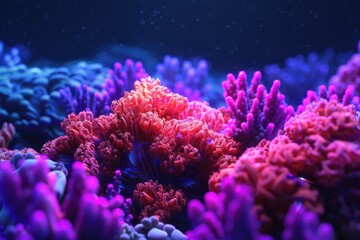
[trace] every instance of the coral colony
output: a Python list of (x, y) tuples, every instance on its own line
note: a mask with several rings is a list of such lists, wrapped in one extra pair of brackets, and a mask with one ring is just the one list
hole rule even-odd
[(54, 239), (58, 240), (89, 239), (124, 239), (179, 240), (183, 239), (308, 240), (357, 239), (360, 233), (360, 53), (354, 53), (331, 77), (329, 69), (339, 62), (333, 52), (288, 58), (284, 68), (278, 65), (266, 65), (263, 73), (242, 71), (222, 77), (222, 85), (211, 76), (207, 61), (180, 61), (177, 57), (166, 56), (156, 69), (145, 70), (146, 65), (129, 59), (123, 64), (116, 62), (111, 70), (99, 63), (82, 62), (61, 67), (36, 67), (24, 64), (20, 49), (10, 48), (0, 43), (0, 239)]

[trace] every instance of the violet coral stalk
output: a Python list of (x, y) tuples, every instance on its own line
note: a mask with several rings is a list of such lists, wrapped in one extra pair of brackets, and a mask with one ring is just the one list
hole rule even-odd
[(117, 62), (114, 64), (114, 68), (109, 70), (109, 73), (102, 86), (102, 89), (109, 94), (110, 102), (118, 99), (124, 96), (124, 92), (132, 90), (135, 81), (148, 76), (148, 75), (141, 62), (134, 63), (131, 59), (127, 59), (124, 66), (121, 63)]
[(324, 85), (320, 85), (318, 89), (318, 92), (317, 92), (310, 90), (307, 91), (307, 96), (303, 99), (302, 104), (298, 106), (297, 111), (298, 114), (306, 110), (306, 106), (311, 104), (315, 102), (319, 102), (322, 99), (330, 101), (331, 100), (336, 100), (340, 102), (345, 106), (350, 105), (348, 104), (353, 104), (358, 111), (360, 110), (360, 96), (356, 96), (355, 93), (355, 87), (352, 85), (347, 86), (344, 93), (341, 98), (337, 93), (336, 86), (331, 84), (328, 88)]
[(61, 204), (56, 196), (56, 175), (51, 174), (44, 160), (40, 159), (36, 161), (23, 161), (16, 172), (9, 162), (5, 161), (0, 164), (0, 183), (3, 187), (0, 189), (1, 203), (1, 223), (3, 227), (2, 234), (9, 238), (18, 238), (25, 235), (29, 239), (67, 239), (71, 240), (80, 239), (113, 239), (120, 230), (124, 223), (122, 207), (124, 203), (124, 198), (120, 195), (115, 197), (109, 201), (102, 197), (98, 197), (97, 194), (99, 184), (96, 178), (92, 176), (87, 176), (86, 171), (80, 163), (75, 163), (72, 168), (71, 176), (64, 199)]
[(247, 85), (247, 77), (245, 71), (240, 71), (237, 78), (232, 74), (228, 74), (227, 79), (222, 84), (224, 91), (224, 96), (227, 103), (228, 107), (232, 113), (234, 119), (229, 120), (227, 132), (234, 137), (234, 139), (244, 145), (245, 149), (248, 147), (254, 146), (263, 139), (272, 140), (283, 127), (285, 122), (293, 115), (293, 107), (285, 105), (285, 96), (279, 92), (280, 85), (280, 81), (277, 80), (273, 82), (270, 92), (267, 92), (264, 85), (260, 84), (261, 76), (261, 72), (255, 72), (249, 87)]
[(282, 234), (282, 240), (314, 240), (318, 239), (325, 240), (335, 240), (335, 234), (333, 228), (330, 224), (326, 223), (320, 223), (317, 215), (313, 212), (306, 210), (301, 203), (294, 203), (290, 208), (288, 213), (285, 219), (285, 229)]
[(186, 233), (189, 239), (198, 239), (202, 240), (211, 239), (225, 239), (262, 240), (266, 240), (273, 239), (269, 236), (260, 234), (258, 227), (258, 223), (252, 210), (253, 206), (253, 198), (251, 190), (247, 185), (237, 185), (233, 179), (229, 178), (224, 178), (221, 184), (220, 191), (219, 193), (211, 192), (206, 193), (204, 199), (205, 203), (204, 204), (197, 200), (192, 200), (189, 202), (187, 210), (189, 218), (193, 226), (193, 230), (189, 231)]

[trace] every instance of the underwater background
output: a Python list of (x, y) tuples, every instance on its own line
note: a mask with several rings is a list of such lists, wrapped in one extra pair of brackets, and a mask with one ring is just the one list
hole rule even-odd
[(212, 0), (174, 1), (19, 1), (2, 1), (0, 14), (0, 239), (305, 239), (358, 239), (360, 232), (360, 4), (356, 1), (216, 1)]

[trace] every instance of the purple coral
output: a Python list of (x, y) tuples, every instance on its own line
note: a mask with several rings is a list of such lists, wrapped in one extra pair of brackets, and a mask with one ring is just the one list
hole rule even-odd
[(316, 213), (309, 211), (307, 211), (301, 203), (294, 203), (290, 208), (288, 213), (285, 219), (285, 228), (282, 234), (282, 240), (315, 240), (319, 239), (324, 240), (334, 240), (335, 236), (334, 231), (331, 225), (327, 223), (319, 223), (318, 217)]
[(327, 88), (324, 84), (318, 87), (318, 92), (313, 91), (308, 89), (306, 97), (303, 100), (301, 105), (299, 105), (297, 109), (297, 113), (300, 113), (306, 110), (306, 106), (307, 106), (315, 102), (319, 102), (322, 98), (329, 101), (334, 100), (341, 102), (344, 106), (350, 105), (348, 104), (353, 104), (357, 110), (360, 110), (360, 96), (356, 96), (355, 93), (355, 87), (352, 85), (347, 86), (343, 95), (340, 97), (337, 92), (336, 87), (335, 85), (331, 85)]
[(132, 90), (134, 85), (135, 81), (148, 76), (148, 75), (141, 62), (134, 63), (131, 59), (127, 59), (124, 66), (121, 63), (117, 62), (114, 64), (114, 68), (109, 70), (109, 73), (102, 86), (103, 90), (104, 90), (108, 93), (110, 101), (119, 99), (124, 96), (124, 92)]
[(353, 85), (355, 89), (355, 94), (356, 96), (360, 96), (360, 42), (359, 40), (358, 47), (358, 52), (352, 55), (352, 56), (348, 61), (346, 64), (342, 65), (337, 69), (337, 73), (330, 79), (329, 83), (335, 85), (336, 87), (337, 94), (341, 97), (343, 96), (348, 85)]
[(188, 60), (184, 61), (181, 65), (179, 58), (168, 55), (164, 57), (163, 63), (157, 64), (156, 74), (163, 82), (165, 86), (169, 87), (173, 91), (182, 95), (186, 97), (191, 101), (196, 100), (202, 100), (207, 101), (210, 105), (214, 107), (222, 105), (221, 98), (221, 93), (219, 88), (213, 86), (215, 81), (208, 75), (209, 69), (209, 65), (207, 61), (203, 60), (195, 61), (195, 64)]
[(258, 230), (258, 222), (252, 210), (254, 203), (253, 195), (249, 187), (245, 185), (236, 185), (235, 181), (231, 178), (226, 178), (222, 181), (220, 193), (210, 192), (206, 193), (204, 198), (205, 204), (202, 203), (198, 200), (192, 200), (189, 202), (187, 210), (189, 218), (193, 226), (193, 230), (187, 232), (187, 236), (191, 239), (237, 239), (252, 240), (256, 239), (267, 240), (272, 238), (266, 235), (261, 235)]
[(343, 64), (350, 53), (346, 53), (336, 54), (334, 50), (328, 49), (321, 53), (317, 53), (313, 52), (306, 56), (300, 55), (293, 57), (287, 58), (283, 66), (276, 64), (265, 65), (263, 72), (264, 82), (269, 84), (273, 79), (277, 79), (281, 80), (283, 88), (287, 93), (287, 102), (294, 105), (299, 104), (306, 93), (307, 90), (316, 88), (321, 84), (325, 84), (332, 74), (334, 74), (333, 69), (337, 67), (338, 65)]
[(249, 87), (247, 85), (247, 77), (245, 72), (241, 71), (236, 79), (233, 74), (228, 74), (227, 80), (223, 81), (222, 86), (224, 90), (224, 96), (228, 106), (233, 116), (233, 119), (229, 121), (227, 132), (234, 137), (234, 139), (244, 145), (245, 148), (254, 146), (263, 139), (273, 139), (283, 127), (285, 122), (292, 116), (294, 109), (290, 106), (286, 105), (285, 100), (285, 96), (279, 92), (280, 85), (280, 81), (276, 80), (273, 83), (269, 93), (266, 90), (264, 85), (260, 84), (261, 74), (259, 71), (255, 72)]
[(73, 164), (70, 181), (66, 189), (68, 189), (61, 204), (56, 196), (55, 191), (56, 176), (49, 174), (49, 169), (44, 160), (40, 159), (37, 161), (25, 161), (20, 164), (19, 170), (15, 171), (9, 162), (2, 162), (0, 165), (0, 183), (3, 187), (0, 189), (1, 203), (2, 208), (1, 215), (1, 223), (4, 228), (0, 233), (9, 238), (18, 238), (25, 235), (29, 239), (110, 239), (114, 238), (121, 228), (124, 223), (123, 219), (124, 213), (122, 210), (124, 200), (122, 196), (117, 196), (109, 201), (102, 197), (97, 196), (98, 181), (95, 177), (87, 176), (85, 170), (81, 164), (77, 163)]

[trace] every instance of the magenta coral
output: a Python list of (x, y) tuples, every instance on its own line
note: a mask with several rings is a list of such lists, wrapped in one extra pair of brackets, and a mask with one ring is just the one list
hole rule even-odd
[(122, 210), (124, 200), (122, 196), (118, 196), (109, 201), (96, 195), (99, 186), (96, 178), (92, 176), (87, 176), (85, 170), (80, 163), (75, 163), (72, 168), (72, 172), (65, 196), (61, 205), (58, 200), (55, 191), (56, 175), (50, 173), (45, 161), (41, 159), (35, 161), (25, 160), (16, 172), (8, 162), (4, 162), (0, 164), (0, 182), (2, 186), (1, 191), (2, 208), (1, 215), (2, 226), (5, 228), (7, 237), (11, 239), (16, 239), (20, 236), (27, 236), (27, 239), (112, 239), (120, 230), (124, 222), (123, 218), (125, 213)]
[(228, 106), (232, 113), (234, 119), (230, 120), (228, 126), (228, 133), (233, 136), (235, 140), (242, 143), (246, 149), (248, 147), (254, 146), (263, 139), (272, 140), (282, 128), (284, 124), (293, 114), (293, 107), (285, 105), (285, 96), (279, 92), (280, 84), (279, 80), (274, 81), (269, 93), (266, 90), (264, 85), (260, 84), (261, 76), (261, 72), (255, 72), (249, 87), (247, 85), (247, 77), (245, 72), (240, 71), (237, 78), (232, 74), (228, 74), (227, 79), (222, 84), (224, 91), (224, 96)]
[(342, 177), (348, 172), (360, 167), (360, 149), (359, 151), (360, 135), (359, 120), (352, 105), (344, 106), (335, 100), (329, 101), (322, 100), (317, 103), (308, 106), (307, 110), (291, 119), (285, 125), (285, 130), (286, 136), (282, 136), (272, 142), (270, 157), (272, 162), (278, 165), (285, 166), (298, 175), (304, 175), (312, 181), (324, 186), (338, 185)]
[(110, 102), (113, 100), (116, 100), (124, 96), (124, 92), (132, 89), (135, 81), (148, 76), (141, 62), (134, 63), (131, 59), (127, 59), (124, 66), (121, 63), (117, 62), (114, 64), (114, 68), (109, 70), (108, 76), (103, 84), (102, 88), (106, 90), (106, 92), (109, 96)]
[(295, 199), (301, 199), (307, 207), (319, 213), (323, 212), (322, 206), (319, 202), (318, 191), (311, 190), (310, 186), (307, 182), (293, 176), (287, 168), (271, 164), (268, 157), (271, 145), (270, 141), (263, 140), (257, 147), (249, 148), (237, 161), (222, 168), (219, 172), (215, 172), (211, 177), (209, 181), (210, 190), (216, 191), (220, 191), (221, 187), (221, 183), (223, 179), (229, 176), (234, 179), (237, 184), (247, 184), (254, 189), (255, 205), (255, 209), (262, 224), (261, 231), (268, 231), (281, 228), (283, 217), (286, 213), (288, 208)]
[(191, 200), (188, 205), (187, 209), (188, 215), (194, 229), (186, 233), (190, 240), (191, 239), (233, 239), (266, 240), (273, 239), (269, 236), (260, 234), (258, 227), (258, 223), (253, 208), (253, 198), (251, 189), (245, 185), (237, 185), (232, 178), (224, 178), (222, 181), (219, 193), (211, 192), (206, 193), (204, 197), (204, 204), (197, 200)]
[(228, 120), (227, 116), (224, 111), (210, 107), (208, 103), (206, 102), (194, 101), (188, 102), (188, 106), (183, 113), (182, 118), (187, 118), (191, 117), (192, 118), (197, 119), (207, 124), (208, 128), (213, 130), (217, 132), (220, 132), (224, 130), (227, 122)]
[(318, 92), (317, 92), (310, 90), (307, 91), (307, 96), (303, 99), (302, 104), (298, 106), (297, 111), (297, 113), (300, 113), (306, 110), (306, 106), (319, 101), (322, 99), (329, 100), (337, 100), (343, 104), (345, 106), (352, 104), (354, 105), (357, 110), (360, 110), (360, 96), (356, 96), (355, 93), (355, 89), (353, 85), (351, 85), (347, 86), (345, 91), (343, 95), (342, 96), (337, 94), (336, 86), (331, 84), (328, 88), (324, 85), (322, 85), (318, 87)]
[[(238, 183), (248, 183), (254, 188), (256, 206), (259, 217), (265, 228), (279, 221), (290, 206), (296, 200), (300, 200), (306, 209), (323, 215), (334, 223), (334, 215), (340, 215), (338, 207), (331, 203), (343, 198), (347, 203), (350, 209), (354, 208), (355, 195), (340, 194), (345, 191), (353, 192), (357, 189), (353, 184), (345, 185), (346, 180), (360, 169), (360, 151), (359, 146), (360, 136), (359, 119), (353, 105), (344, 106), (336, 100), (329, 101), (322, 99), (307, 106), (306, 110), (287, 121), (283, 132), (270, 141), (261, 141), (257, 147), (248, 149), (236, 162), (223, 167), (211, 177), (209, 183), (210, 189), (219, 190), (219, 184), (224, 177), (231, 176)], [(343, 222), (339, 225), (344, 229), (353, 221), (355, 215), (349, 213), (342, 215)], [(324, 196), (320, 199), (319, 194)]]
[(308, 211), (304, 208), (302, 204), (294, 203), (290, 208), (288, 213), (285, 219), (285, 229), (282, 233), (282, 240), (311, 240), (315, 239), (328, 240), (335, 240), (335, 235), (333, 227), (328, 223), (320, 223), (318, 217), (315, 212)]
[(133, 193), (133, 198), (139, 205), (141, 209), (139, 216), (139, 220), (145, 217), (149, 217), (153, 215), (158, 216), (159, 220), (164, 221), (168, 221), (172, 215), (180, 212), (185, 206), (187, 202), (187, 199), (184, 194), (181, 190), (175, 190), (170, 187), (172, 186), (164, 186), (156, 182), (149, 180), (148, 182), (142, 183), (138, 183)]

